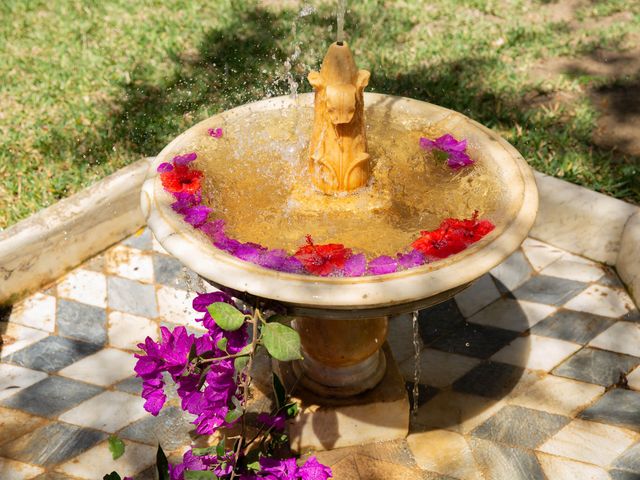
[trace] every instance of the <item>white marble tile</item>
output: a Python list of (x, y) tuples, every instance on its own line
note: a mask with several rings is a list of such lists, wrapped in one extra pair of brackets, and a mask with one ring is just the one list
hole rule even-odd
[(80, 381), (96, 384), (102, 386), (109, 386), (117, 382), (134, 374), (134, 368), (136, 360), (133, 354), (124, 352), (116, 349), (107, 348), (74, 363), (64, 368), (58, 372), (60, 375)]
[(117, 245), (105, 253), (105, 267), (108, 274), (115, 275), (130, 279), (152, 284), (154, 280), (154, 270), (152, 258), (152, 254), (148, 252), (144, 252), (140, 250), (123, 245)]
[(579, 311), (588, 312), (604, 316), (616, 318), (625, 314), (633, 308), (633, 302), (626, 292), (620, 290), (598, 285), (592, 285), (565, 304), (566, 308)]
[(490, 271), (491, 275), (498, 281), (504, 285), (509, 290), (514, 290), (531, 277), (533, 270), (530, 264), (524, 255), (522, 250), (520, 249), (515, 252), (499, 265)]
[[(389, 327), (387, 337), (387, 341), (392, 351), (395, 361), (399, 364), (408, 358), (414, 356), (413, 334), (412, 314), (403, 314), (391, 318), (389, 321)], [(422, 348), (422, 340), (419, 334), (417, 340), (421, 350)]]
[(43, 468), (9, 459), (0, 457), (0, 478), (3, 480), (29, 480), (41, 474), (44, 470)]
[(625, 227), (622, 235), (620, 251), (615, 264), (616, 269), (620, 277), (624, 282), (634, 298), (637, 304), (640, 304), (640, 209), (635, 214), (630, 217)]
[(595, 266), (599, 265), (599, 263), (585, 257), (567, 252), (565, 252), (561, 258), (561, 260), (570, 262), (586, 264), (587, 265)]
[(162, 246), (158, 241), (155, 236), (152, 235), (152, 245), (153, 251), (157, 252), (158, 253), (169, 255), (169, 254)]
[(612, 480), (606, 471), (596, 466), (570, 460), (538, 452), (537, 457), (545, 474), (548, 479), (557, 480)]
[(606, 350), (627, 354), (638, 357), (640, 357), (640, 324), (620, 321), (614, 324), (606, 330), (594, 338), (588, 345)]
[(592, 403), (605, 391), (604, 387), (597, 385), (581, 382), (566, 378), (546, 375), (516, 396), (510, 399), (509, 403), (529, 408), (572, 417)]
[(57, 285), (57, 292), (59, 297), (69, 299), (99, 307), (106, 307), (107, 286), (105, 275), (101, 273), (82, 269), (76, 269), (64, 277)]
[(530, 328), (556, 311), (556, 307), (539, 303), (513, 299), (503, 298), (491, 304), (468, 319), (469, 322), (484, 325), (522, 332)]
[(627, 376), (628, 384), (629, 387), (634, 390), (640, 391), (640, 366), (638, 366)]
[(491, 357), (491, 360), (510, 364), (534, 370), (541, 370), (548, 371), (550, 370), (581, 348), (581, 345), (557, 339), (533, 335), (528, 336), (519, 337)]
[(558, 277), (588, 283), (596, 281), (603, 276), (605, 272), (602, 267), (596, 264), (589, 264), (585, 263), (566, 260), (564, 257), (554, 262), (542, 270), (541, 273), (548, 276)]
[(553, 177), (536, 172), (535, 176), (538, 187), (540, 203), (536, 220), (531, 232), (532, 236), (577, 254), (611, 265), (615, 263), (620, 246), (620, 241), (625, 224), (631, 215), (637, 211), (637, 207), (627, 203)]
[(565, 252), (557, 248), (551, 246), (547, 244), (531, 238), (528, 238), (523, 242), (522, 249), (525, 255), (535, 270), (540, 271), (555, 261), (562, 257)]
[(108, 441), (103, 442), (65, 463), (56, 467), (56, 471), (62, 472), (75, 478), (94, 480), (100, 478), (105, 474), (115, 470), (123, 477), (127, 476), (132, 477), (151, 465), (155, 463), (156, 448), (138, 443), (130, 440), (125, 440), (125, 453), (118, 460), (114, 461), (108, 447)]
[(30, 369), (15, 365), (7, 364), (0, 364), (0, 400), (6, 398), (31, 385), (47, 377), (47, 373)]
[(135, 396), (120, 392), (106, 391), (84, 402), (61, 415), (59, 419), (68, 423), (105, 431), (112, 433), (149, 414), (143, 408), (144, 401), (140, 396)]
[(455, 296), (455, 300), (461, 312), (465, 317), (469, 317), (491, 303), (500, 298), (500, 294), (491, 277), (489, 274), (485, 274), (476, 281), (469, 287)]
[(6, 327), (6, 331), (1, 334), (2, 342), (2, 347), (0, 350), (0, 354), (1, 358), (5, 359), (14, 353), (50, 335), (44, 331), (27, 327), (9, 322)]
[(138, 350), (137, 343), (143, 343), (146, 337), (150, 337), (156, 341), (159, 337), (159, 328), (156, 322), (145, 317), (136, 316), (131, 314), (115, 311), (111, 311), (108, 315), (108, 337), (110, 345), (116, 347), (129, 350)]
[[(431, 386), (442, 388), (450, 385), (480, 363), (478, 359), (426, 348), (420, 353), (420, 383)], [(411, 357), (400, 364), (400, 370), (405, 379), (409, 381), (413, 381), (414, 375), (414, 358)]]
[(10, 317), (10, 322), (19, 324), (49, 332), (53, 332), (55, 328), (56, 308), (56, 298), (50, 295), (46, 295), (39, 292), (13, 306)]
[(203, 313), (195, 312), (192, 307), (192, 302), (196, 294), (166, 286), (159, 286), (156, 291), (159, 317), (160, 321), (170, 322), (176, 324), (188, 326), (195, 329), (204, 330), (201, 322), (196, 322), (195, 319), (203, 317)]
[(457, 392), (450, 390), (444, 390), (419, 408), (416, 417), (412, 418), (412, 423), (433, 429), (434, 428), (444, 429), (457, 432), (462, 434), (466, 434), (474, 429), (500, 410), (504, 406), (505, 402), (479, 396)]
[(415, 458), (416, 463), (420, 468), (462, 480), (481, 480), (483, 477), (478, 467), (465, 437), (454, 432), (443, 430), (434, 430), (426, 432), (410, 434), (407, 438), (407, 443)]
[(575, 419), (543, 444), (538, 450), (547, 453), (605, 467), (636, 441), (640, 437), (638, 433), (617, 427), (594, 422)]

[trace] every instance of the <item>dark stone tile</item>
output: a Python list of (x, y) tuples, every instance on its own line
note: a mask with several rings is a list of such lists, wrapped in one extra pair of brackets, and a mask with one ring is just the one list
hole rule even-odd
[(468, 323), (461, 323), (428, 345), (431, 348), (447, 352), (486, 359), (510, 343), (514, 339), (519, 336), (519, 332), (499, 328)]
[(485, 362), (475, 367), (462, 377), (453, 383), (453, 388), (455, 391), (493, 398), (501, 398), (509, 392), (521, 377), (524, 371), (521, 367), (495, 362)]
[(124, 245), (142, 250), (152, 250), (152, 233), (149, 228), (145, 228), (141, 233), (137, 233), (132, 235), (123, 241), (122, 242)]
[(420, 333), (424, 344), (428, 344), (439, 337), (448, 333), (455, 329), (457, 325), (464, 323), (465, 319), (453, 298), (429, 308), (420, 311), (418, 319)]
[(59, 299), (57, 307), (57, 318), (58, 334), (62, 336), (69, 337), (100, 345), (105, 345), (107, 338), (106, 320), (107, 321), (106, 311), (102, 308), (84, 304), (78, 302)]
[(48, 417), (54, 417), (88, 399), (102, 392), (102, 388), (92, 385), (61, 377), (54, 376), (45, 379), (13, 395), (0, 403), (5, 406), (25, 411), (37, 415)]
[(107, 437), (107, 433), (58, 422), (54, 422), (40, 428), (14, 441), (3, 445), (0, 449), (0, 455), (18, 460), (23, 462), (45, 466), (55, 465), (66, 461), (89, 449)]
[(192, 289), (200, 283), (197, 274), (183, 266), (179, 261), (172, 257), (155, 253), (153, 257), (153, 263), (156, 282), (175, 288), (183, 289), (187, 290)]
[(136, 376), (132, 376), (116, 384), (115, 388), (120, 391), (136, 395), (141, 395), (142, 389), (142, 379)]
[(613, 389), (609, 391), (593, 405), (582, 412), (579, 416), (584, 419), (621, 426), (638, 431), (640, 431), (640, 393), (629, 390), (621, 389)]
[(612, 467), (640, 474), (640, 441), (628, 449), (613, 462)]
[(534, 277), (514, 291), (513, 294), (517, 299), (553, 305), (561, 306), (586, 288), (588, 284), (581, 282), (555, 277), (539, 275)]
[(580, 312), (571, 310), (561, 309), (535, 325), (531, 329), (532, 334), (555, 338), (581, 344), (586, 344), (601, 332), (605, 330), (615, 322), (613, 319), (585, 312)]
[(49, 336), (9, 356), (5, 360), (25, 367), (48, 372), (55, 372), (79, 360), (100, 350), (101, 346), (76, 340), (54, 336)]
[(640, 473), (631, 472), (622, 470), (610, 470), (609, 473), (612, 480), (640, 480)]
[(618, 382), (622, 374), (626, 374), (640, 363), (640, 358), (622, 354), (586, 347), (575, 354), (566, 360), (552, 371), (552, 374), (608, 387)]
[(164, 450), (173, 450), (178, 448), (183, 445), (191, 443), (191, 438), (189, 432), (195, 430), (195, 426), (191, 422), (194, 418), (177, 407), (164, 407), (157, 417), (148, 416), (130, 425), (120, 432), (119, 436), (126, 441), (127, 439), (152, 445), (162, 445)]
[(109, 276), (107, 285), (108, 291), (108, 304), (110, 308), (120, 311), (149, 318), (157, 317), (158, 313), (154, 286), (119, 277)]
[[(434, 387), (422, 384), (418, 384), (418, 407), (423, 405), (430, 400), (436, 396), (439, 390)], [(409, 401), (410, 405), (410, 409), (413, 409), (414, 400), (413, 395), (413, 391), (414, 383), (407, 381), (405, 384), (405, 388), (408, 394)]]
[(509, 406), (503, 408), (470, 433), (474, 436), (505, 444), (533, 449), (539, 446), (556, 433), (570, 421), (569, 417), (558, 415), (516, 406)]
[(471, 437), (469, 441), (469, 445), (478, 464), (479, 470), (483, 472), (484, 478), (495, 480), (545, 480), (546, 478), (535, 455), (532, 451), (518, 448), (513, 448), (508, 446), (495, 443), (487, 440)]

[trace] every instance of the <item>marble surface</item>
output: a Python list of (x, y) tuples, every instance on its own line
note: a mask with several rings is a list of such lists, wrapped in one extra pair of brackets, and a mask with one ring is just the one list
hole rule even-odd
[(621, 241), (621, 247), (617, 259), (616, 268), (621, 278), (628, 287), (631, 294), (638, 303), (640, 300), (640, 211), (638, 211), (629, 218), (624, 230)]
[[(470, 291), (418, 314), (421, 371), (417, 415), (410, 418), (410, 435), (405, 439), (323, 451), (318, 457), (333, 468), (335, 479), (436, 480), (631, 479), (640, 477), (640, 353), (637, 349), (638, 311), (615, 274), (602, 265), (530, 238), (523, 246)], [(136, 345), (148, 335), (157, 337), (160, 325), (198, 327), (189, 306), (194, 291), (206, 288), (193, 274), (167, 255), (146, 229), (118, 244), (7, 311), (0, 322), (0, 479), (95, 479), (115, 469), (138, 480), (149, 480), (158, 441), (170, 452), (177, 452), (193, 441), (191, 419), (173, 404), (154, 418), (141, 409), (141, 383), (132, 373)], [(410, 314), (390, 319), (389, 344), (409, 391), (413, 388), (414, 354)], [(126, 443), (126, 455), (114, 462), (107, 448), (107, 437), (114, 432)], [(379, 431), (383, 410), (369, 417), (371, 432)], [(90, 277), (95, 285), (82, 285)], [(83, 287), (88, 296), (76, 295)]]

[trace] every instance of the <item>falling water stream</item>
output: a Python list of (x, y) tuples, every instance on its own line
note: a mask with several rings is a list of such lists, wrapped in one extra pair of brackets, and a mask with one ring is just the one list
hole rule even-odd
[(336, 40), (338, 44), (342, 44), (344, 40), (344, 20), (346, 8), (346, 0), (338, 0), (337, 19), (337, 36)]
[(421, 344), (420, 340), (418, 319), (419, 313), (417, 310), (412, 313), (413, 340), (414, 354), (414, 371), (412, 397), (412, 408), (411, 415), (413, 416), (417, 415), (419, 395), (419, 387), (421, 372), (420, 356), (421, 352)]

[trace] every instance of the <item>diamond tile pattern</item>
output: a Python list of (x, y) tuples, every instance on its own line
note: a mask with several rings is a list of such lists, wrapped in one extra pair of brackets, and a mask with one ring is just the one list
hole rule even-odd
[[(640, 478), (640, 354), (637, 339), (640, 316), (616, 275), (608, 268), (530, 238), (509, 259), (454, 298), (419, 313), (421, 369), (416, 416), (411, 418), (411, 435), (404, 441), (323, 452), (320, 458), (346, 478), (507, 479), (511, 480), (583, 478), (624, 480)], [(132, 375), (133, 354), (146, 335), (157, 336), (160, 324), (183, 324), (198, 330), (189, 306), (193, 289), (201, 287), (199, 278), (164, 251), (146, 228), (61, 278), (57, 284), (26, 299), (0, 315), (0, 478), (98, 479), (115, 467), (105, 439), (115, 431), (128, 446), (117, 467), (138, 479), (154, 478), (150, 468), (158, 441), (173, 452), (193, 442), (191, 418), (172, 405), (153, 418), (142, 410), (141, 381)], [(410, 314), (390, 321), (389, 342), (406, 380), (409, 397), (413, 389), (413, 342)]]

